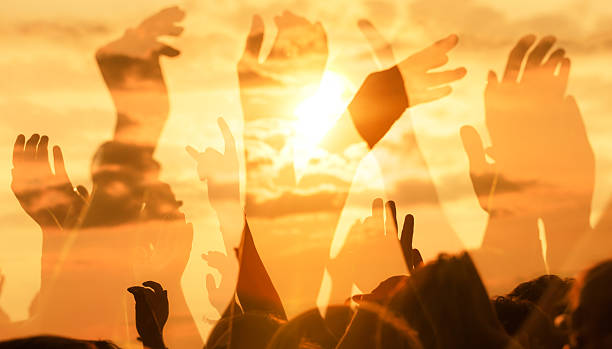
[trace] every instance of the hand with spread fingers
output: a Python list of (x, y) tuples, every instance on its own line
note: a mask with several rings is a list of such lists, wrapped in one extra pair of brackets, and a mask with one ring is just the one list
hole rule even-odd
[(144, 346), (153, 349), (166, 349), (163, 337), (163, 330), (169, 315), (169, 311), (168, 294), (159, 283), (152, 281), (145, 281), (142, 286), (134, 286), (127, 289), (134, 297), (135, 303), (136, 324), (138, 333), (140, 337), (138, 339), (142, 342)]
[(88, 193), (84, 186), (73, 187), (66, 172), (62, 152), (59, 146), (53, 146), (54, 172), (51, 168), (48, 157), (48, 137), (35, 134), (26, 141), (24, 135), (19, 135), (15, 142), (13, 152), (13, 164), (11, 188), (25, 212), (37, 222), (43, 230), (50, 229), (66, 230), (74, 227), (88, 199)]
[(395, 64), (392, 48), (369, 21), (362, 19), (359, 23), (360, 29), (371, 45), (379, 62), (383, 66), (394, 65), (389, 69), (370, 74), (365, 80), (349, 106), (349, 110), (354, 124), (358, 132), (371, 148), (384, 136), (394, 123), (404, 112), (407, 108), (441, 99), (453, 91), (449, 84), (464, 77), (466, 73), (466, 69), (462, 67), (451, 70), (441, 71), (430, 71), (443, 66), (448, 62), (448, 52), (458, 44), (458, 36), (451, 35)]
[[(485, 150), (478, 134), (473, 127), (467, 126), (460, 131), (469, 160), (474, 187), (484, 209), (488, 211), (507, 212), (535, 211), (540, 215), (560, 205), (572, 205), (568, 201), (590, 202), (594, 184), (594, 157), (575, 98), (566, 95), (570, 64), (564, 50), (560, 48), (548, 55), (556, 40), (551, 36), (544, 37), (533, 47), (537, 38), (532, 34), (522, 38), (511, 51), (505, 71), (501, 81), (492, 70), (489, 74), (485, 95), (486, 126), (491, 138), (491, 147)], [(494, 160), (494, 164), (486, 163), (485, 153)]]
[[(535, 35), (529, 35), (520, 39), (510, 53), (504, 74), (500, 80), (494, 72), (490, 71), (485, 92), (485, 121), (491, 140), (491, 147), (485, 149), (477, 131), (472, 126), (464, 126), (461, 130), (461, 137), (468, 157), (473, 187), (481, 205), (497, 223), (490, 220), (482, 245), (504, 250), (521, 264), (542, 259), (540, 241), (538, 237), (537, 220), (541, 217), (546, 228), (547, 252), (545, 256), (551, 271), (559, 272), (572, 248), (573, 241), (590, 229), (589, 221), (594, 184), (594, 156), (579, 109), (574, 98), (566, 94), (571, 61), (565, 57), (565, 50), (558, 48), (549, 54), (556, 41), (552, 36), (543, 37), (537, 44)], [(495, 162), (490, 164), (486, 159), (486, 154)], [(529, 258), (526, 251), (532, 251)]]
[(175, 23), (181, 21), (185, 15), (184, 11), (177, 7), (169, 7), (148, 18), (135, 28), (128, 29), (122, 37), (100, 48), (96, 53), (96, 58), (103, 77), (113, 99), (117, 113), (117, 122), (115, 134), (115, 139), (128, 143), (155, 147), (169, 113), (169, 101), (167, 89), (160, 63), (160, 56), (177, 57), (181, 52), (161, 41), (159, 37), (170, 36), (179, 36), (184, 29)]
[(209, 273), (206, 277), (206, 287), (208, 294), (208, 298), (210, 302), (221, 315), (227, 307), (229, 301), (233, 295), (238, 275), (238, 263), (237, 256), (233, 255), (234, 254), (227, 255), (218, 251), (210, 251), (201, 255), (202, 259), (205, 260), (210, 267), (215, 269), (220, 273), (221, 277), (218, 287), (213, 275)]
[(288, 120), (294, 119), (294, 110), (302, 100), (315, 92), (318, 87), (326, 65), (328, 53), (327, 39), (325, 31), (320, 22), (313, 23), (286, 10), (282, 15), (275, 17), (275, 22), (278, 32), (270, 52), (264, 60), (260, 63), (260, 52), (264, 36), (264, 26), (262, 18), (256, 14), (253, 18), (244, 53), (238, 64), (238, 73), (240, 85), (241, 99), (246, 122), (264, 118), (278, 118)]
[[(337, 257), (330, 261), (328, 268), (334, 282), (341, 282), (340, 278), (350, 278), (361, 290), (371, 290), (383, 279), (394, 275), (405, 274), (407, 269), (410, 273), (423, 262), (418, 250), (412, 248), (412, 243), (414, 223), (414, 218), (410, 214), (405, 217), (401, 238), (398, 238), (398, 226), (394, 201), (388, 201), (383, 208), (383, 199), (377, 198), (372, 203), (372, 215), (366, 218), (361, 222), (357, 221), (352, 227), (342, 248)], [(380, 255), (383, 250), (385, 255)]]

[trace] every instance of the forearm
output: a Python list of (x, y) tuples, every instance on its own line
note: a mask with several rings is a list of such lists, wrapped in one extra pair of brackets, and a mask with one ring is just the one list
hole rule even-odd
[(592, 229), (590, 223), (590, 202), (581, 204), (576, 200), (576, 206), (564, 208), (551, 212), (545, 213), (542, 218), (546, 232), (547, 252), (545, 257), (548, 263), (551, 273), (565, 275), (579, 271), (577, 270), (569, 270), (573, 267), (568, 265), (568, 261), (573, 254), (577, 252), (576, 250), (583, 237), (587, 236)]
[(169, 348), (199, 348), (203, 346), (203, 342), (200, 336), (197, 326), (189, 309), (181, 287), (180, 282), (169, 285), (168, 290), (170, 309), (168, 320), (164, 329), (164, 340)]

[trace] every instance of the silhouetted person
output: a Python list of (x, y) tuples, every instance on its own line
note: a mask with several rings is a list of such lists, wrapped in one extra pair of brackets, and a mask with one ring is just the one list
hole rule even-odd
[(52, 336), (34, 336), (36, 337), (31, 337), (8, 340), (9, 341), (0, 342), (0, 348), (3, 349), (79, 349), (118, 349), (120, 348), (111, 342), (100, 340), (81, 340), (64, 337)]
[(173, 7), (164, 10), (146, 20), (137, 27), (129, 30), (119, 39), (97, 50), (96, 59), (112, 97), (117, 113), (117, 123), (113, 138), (98, 148), (91, 165), (93, 185), (91, 196), (81, 187), (73, 188), (65, 172), (60, 147), (54, 147), (55, 172), (51, 171), (47, 158), (48, 137), (33, 135), (26, 144), (24, 136), (17, 137), (14, 152), (13, 189), (24, 209), (41, 225), (43, 232), (43, 257), (42, 280), (36, 322), (30, 330), (89, 338), (111, 338), (120, 344), (129, 341), (124, 304), (127, 297), (120, 291), (137, 279), (153, 279), (162, 282), (170, 291), (173, 310), (169, 317), (167, 341), (173, 347), (200, 346), (202, 342), (186, 304), (180, 284), (183, 271), (189, 258), (194, 231), (180, 210), (182, 203), (175, 198), (169, 186), (159, 180), (161, 165), (152, 157), (169, 112), (168, 96), (159, 61), (161, 55), (176, 56), (178, 51), (158, 41), (160, 36), (181, 34), (182, 29), (174, 24), (185, 16), (180, 9)]
[(224, 139), (225, 147), (223, 154), (212, 148), (208, 148), (201, 153), (191, 146), (186, 147), (187, 152), (197, 163), (197, 169), (200, 180), (206, 183), (209, 201), (217, 216), (225, 248), (225, 252), (209, 251), (201, 256), (209, 266), (218, 270), (221, 275), (221, 281), (218, 287), (212, 274), (206, 275), (206, 286), (210, 302), (221, 315), (232, 297), (237, 279), (238, 271), (238, 260), (235, 249), (239, 246), (244, 227), (244, 210), (240, 201), (240, 184), (238, 155), (234, 138), (228, 125), (223, 118), (218, 118), (218, 124)]
[(567, 342), (567, 338), (558, 330), (555, 327), (552, 319), (533, 303), (525, 300), (515, 300), (501, 296), (496, 298), (492, 301), (495, 311), (500, 322), (508, 334), (514, 338), (521, 344), (523, 348), (540, 348), (561, 349)]
[[(356, 301), (370, 303), (386, 308), (390, 315), (401, 319), (416, 332), (424, 348), (519, 348), (505, 332), (496, 317), (486, 291), (469, 256), (465, 253), (458, 256), (441, 255), (438, 259), (417, 269), (411, 276), (397, 276), (385, 281), (369, 294), (355, 297)], [(360, 316), (358, 311), (353, 321), (354, 324)], [(375, 326), (374, 322), (368, 326)]]
[[(568, 271), (564, 265), (572, 252), (574, 242), (590, 229), (589, 220), (594, 181), (594, 157), (575, 99), (566, 94), (570, 63), (563, 49), (557, 49), (545, 58), (556, 40), (553, 36), (544, 37), (527, 53), (537, 40), (533, 34), (520, 39), (510, 53), (505, 71), (501, 79), (491, 70), (485, 92), (485, 121), (492, 143), (486, 152), (495, 161), (491, 165), (485, 159), (485, 150), (478, 134), (473, 127), (462, 127), (461, 134), (470, 164), (470, 172), (475, 192), (483, 209), (489, 213), (489, 220), (480, 251), (476, 255), (478, 264), (487, 280), (497, 277), (513, 280), (545, 274), (544, 259), (552, 272)], [(547, 255), (543, 256), (538, 233), (537, 219), (542, 219), (546, 231)]]
[(587, 270), (583, 275), (576, 280), (575, 288), (572, 301), (572, 308), (573, 310), (570, 321), (571, 335), (571, 347), (574, 349), (607, 348), (612, 347), (612, 306), (612, 296), (610, 292), (612, 288), (612, 261), (608, 260), (596, 265)]
[[(287, 105), (291, 103), (296, 107), (300, 99), (275, 90), (291, 91), (291, 86), (317, 84), (325, 66), (327, 44), (322, 27), (290, 14), (286, 13), (277, 18), (279, 33), (269, 56), (261, 66), (258, 62), (263, 36), (263, 25), (258, 17), (254, 18), (243, 56), (238, 66), (245, 126), (244, 142), (246, 151), (246, 197), (245, 212), (259, 252), (289, 315), (295, 315), (315, 306), (332, 239), (355, 173), (360, 161), (383, 136), (408, 107), (435, 100), (449, 94), (450, 88), (447, 84), (460, 78), (465, 74), (464, 70), (428, 72), (447, 63), (447, 52), (457, 44), (457, 37), (452, 35), (417, 53), (389, 69), (371, 74), (365, 80), (348, 107), (346, 112), (326, 135), (308, 164), (301, 179), (295, 177), (292, 146), (295, 116)], [(334, 173), (324, 173), (321, 164), (334, 164)], [(293, 224), (297, 220), (308, 221), (316, 219), (317, 224)], [(245, 62), (256, 62), (254, 69), (245, 69)], [(259, 75), (279, 78), (273, 83), (268, 79), (260, 79)], [(285, 67), (300, 67), (296, 72)], [(286, 98), (276, 100), (279, 95)], [(268, 113), (261, 105), (269, 108)], [(288, 84), (288, 90), (281, 90)]]

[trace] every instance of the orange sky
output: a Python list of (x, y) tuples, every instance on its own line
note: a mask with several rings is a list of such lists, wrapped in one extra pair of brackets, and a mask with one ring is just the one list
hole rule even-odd
[[(0, 301), (0, 305), (16, 320), (25, 318), (31, 298), (40, 284), (40, 229), (22, 210), (10, 189), (11, 148), (17, 134), (43, 133), (49, 135), (51, 142), (62, 146), (68, 172), (73, 182), (90, 186), (89, 163), (97, 146), (112, 135), (114, 120), (112, 104), (95, 62), (94, 53), (97, 48), (121, 35), (124, 30), (164, 7), (178, 5), (187, 11), (183, 36), (168, 41), (182, 52), (181, 57), (162, 61), (171, 101), (171, 114), (156, 154), (163, 167), (162, 179), (170, 183), (195, 229), (192, 257), (183, 278), (186, 297), (203, 334), (209, 327), (203, 317), (216, 318), (215, 310), (207, 303), (203, 277), (212, 270), (200, 259), (200, 254), (211, 249), (223, 250), (216, 220), (192, 161), (183, 148), (188, 144), (200, 149), (210, 146), (222, 149), (223, 142), (215, 120), (220, 115), (227, 120), (235, 135), (242, 135), (242, 123), (236, 71), (252, 15), (257, 13), (263, 16), (267, 33), (263, 51), (269, 50), (274, 32), (272, 17), (287, 9), (313, 20), (320, 20), (327, 31), (330, 51), (327, 69), (346, 79), (343, 104), (368, 73), (377, 69), (366, 42), (355, 24), (361, 18), (369, 18), (393, 45), (396, 57), (401, 58), (450, 33), (459, 34), (460, 43), (451, 53), (450, 67), (466, 66), (467, 77), (453, 85), (454, 94), (437, 103), (420, 106), (410, 111), (420, 148), (429, 166), (449, 221), (467, 247), (479, 246), (487, 216), (479, 207), (469, 180), (467, 162), (459, 135), (459, 127), (472, 124), (485, 136), (483, 94), (488, 69), (499, 71), (504, 67), (508, 52), (518, 38), (527, 33), (556, 35), (573, 63), (568, 90), (578, 101), (596, 157), (596, 183), (592, 219), (596, 218), (612, 192), (612, 142), (608, 136), (612, 128), (609, 99), (612, 89), (612, 10), (607, 1), (484, 1), (424, 0), (398, 1), (208, 1), (80, 1), (58, 0), (51, 2), (31, 1), (0, 2), (0, 41), (4, 49), (0, 59), (0, 111), (2, 118), (0, 157), (7, 167), (0, 174), (0, 200), (4, 228), (0, 238), (0, 268), (7, 279)], [(349, 209), (345, 210), (332, 252), (337, 251), (349, 226), (356, 219), (364, 217), (373, 197), (356, 193), (349, 197)], [(353, 187), (372, 194), (384, 195), (382, 181), (374, 160), (369, 156), (362, 164)], [(416, 220), (415, 245), (436, 245), (418, 233), (433, 224), (425, 214)], [(410, 124), (406, 116), (391, 129), (390, 139), (399, 139)], [(413, 208), (398, 207), (402, 216)], [(427, 251), (429, 257), (437, 251)]]

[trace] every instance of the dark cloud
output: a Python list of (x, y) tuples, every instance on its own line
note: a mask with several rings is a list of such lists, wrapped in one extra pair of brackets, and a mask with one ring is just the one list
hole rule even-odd
[(307, 193), (285, 192), (275, 198), (258, 201), (251, 195), (246, 196), (247, 216), (274, 218), (290, 215), (317, 213), (322, 213), (334, 210), (339, 210), (344, 204), (345, 194), (329, 190), (322, 190), (312, 193)]

